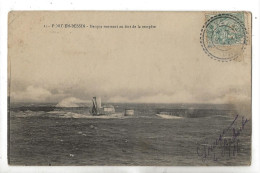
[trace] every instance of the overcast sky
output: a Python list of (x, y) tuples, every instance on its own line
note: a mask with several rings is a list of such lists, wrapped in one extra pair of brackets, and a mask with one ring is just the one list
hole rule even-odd
[[(74, 13), (69, 15), (65, 13), (59, 14), (44, 13), (31, 15), (27, 13), (11, 13), (9, 21), (9, 58), (11, 62), (11, 101), (58, 102), (65, 98), (74, 97), (83, 100), (88, 100), (95, 96), (100, 96), (104, 101), (113, 102), (149, 102), (172, 103), (229, 103), (235, 101), (245, 101), (250, 100), (251, 92), (251, 57), (246, 49), (245, 58), (240, 62), (233, 61), (227, 63), (214, 61), (204, 53), (201, 47), (199, 37), (200, 31), (205, 19), (202, 13), (185, 14), (181, 13), (146, 13), (132, 13), (120, 14)], [(155, 29), (89, 29), (63, 29), (43, 28), (43, 25), (53, 23), (80, 23), (96, 25), (102, 25), (106, 24), (113, 25), (156, 25)]]

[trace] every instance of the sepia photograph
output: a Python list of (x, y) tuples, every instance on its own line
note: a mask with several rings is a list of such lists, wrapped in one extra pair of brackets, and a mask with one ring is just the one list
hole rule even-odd
[(245, 11), (200, 11), (194, 12), (150, 11), (10, 11), (8, 17), (8, 164), (12, 166), (247, 166), (251, 166), (252, 116), (252, 55), (251, 51), (252, 27), (252, 13)]

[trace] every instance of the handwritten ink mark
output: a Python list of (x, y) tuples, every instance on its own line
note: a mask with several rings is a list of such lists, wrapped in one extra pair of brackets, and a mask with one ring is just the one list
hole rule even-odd
[[(241, 134), (249, 120), (242, 117), (241, 125), (237, 130), (234, 126), (238, 119), (239, 115), (236, 115), (234, 119), (227, 128), (224, 129), (214, 141), (214, 142), (210, 144), (206, 141), (205, 140), (203, 144), (198, 144), (197, 149), (197, 155), (202, 158), (203, 163), (207, 158), (212, 157), (213, 157), (213, 161), (219, 161), (219, 157), (222, 157), (229, 156), (227, 157), (236, 156), (236, 154), (240, 152), (240, 147), (239, 145), (240, 141), (238, 138)], [(229, 137), (226, 136), (232, 129), (232, 135), (233, 136)], [(220, 152), (220, 156), (217, 156), (218, 152), (219, 150)]]

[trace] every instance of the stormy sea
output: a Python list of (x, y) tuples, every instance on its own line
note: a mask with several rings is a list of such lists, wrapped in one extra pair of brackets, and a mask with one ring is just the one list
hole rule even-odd
[[(63, 165), (106, 165), (117, 166), (124, 165), (129, 166), (134, 165), (153, 166), (199, 166), (216, 165), (221, 166), (228, 165), (250, 165), (251, 161), (251, 120), (249, 115), (243, 115), (238, 113), (232, 105), (196, 104), (144, 104), (122, 103), (110, 103), (115, 107), (116, 114), (108, 116), (92, 116), (90, 113), (91, 107), (56, 107), (56, 103), (11, 103), (9, 107), (9, 130), (8, 159), (10, 165), (46, 165), (50, 166)], [(134, 115), (128, 116), (124, 116), (124, 109), (134, 109)], [(168, 115), (163, 117), (159, 116), (160, 112), (172, 112)]]

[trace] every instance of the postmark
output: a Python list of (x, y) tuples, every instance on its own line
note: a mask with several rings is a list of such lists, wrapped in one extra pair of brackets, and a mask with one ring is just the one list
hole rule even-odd
[(248, 32), (245, 25), (244, 13), (241, 12), (237, 13), (226, 13), (214, 15), (206, 15), (207, 22), (203, 26), (201, 30), (200, 37), (200, 43), (202, 47), (204, 52), (210, 57), (215, 60), (226, 62), (231, 61), (236, 59), (240, 56), (242, 56), (248, 42)]

